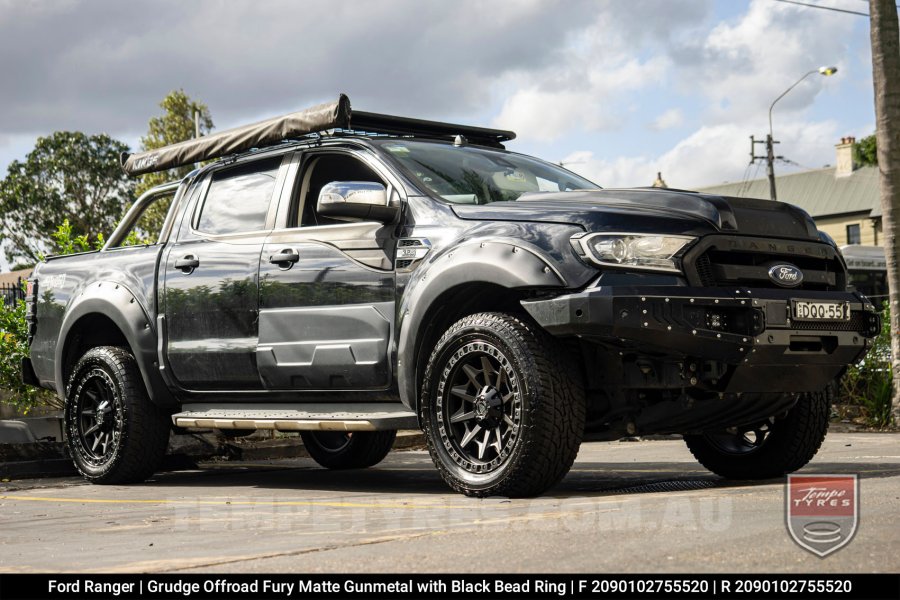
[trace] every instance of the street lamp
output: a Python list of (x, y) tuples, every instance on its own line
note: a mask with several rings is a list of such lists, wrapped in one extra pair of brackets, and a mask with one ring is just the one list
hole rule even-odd
[(770, 196), (771, 200), (777, 200), (776, 191), (774, 169), (774, 143), (772, 118), (772, 114), (775, 104), (809, 76), (817, 73), (823, 76), (830, 76), (836, 73), (838, 69), (834, 66), (823, 66), (805, 74), (775, 99), (770, 106), (768, 114), (769, 120), (769, 133), (766, 140), (767, 157), (767, 170), (770, 186)]

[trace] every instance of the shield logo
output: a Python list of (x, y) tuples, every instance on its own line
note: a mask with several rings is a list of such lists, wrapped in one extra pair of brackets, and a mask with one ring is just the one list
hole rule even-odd
[(793, 474), (787, 476), (786, 503), (786, 523), (788, 531), (795, 542), (805, 549), (823, 558), (848, 544), (856, 533), (858, 522), (859, 492), (857, 475), (801, 475)]

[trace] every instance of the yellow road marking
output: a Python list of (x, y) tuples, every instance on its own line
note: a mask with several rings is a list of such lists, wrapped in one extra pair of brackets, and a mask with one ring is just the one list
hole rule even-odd
[(29, 496), (14, 496), (2, 495), (0, 500), (63, 503), (112, 504), (179, 504), (224, 506), (225, 505), (251, 506), (260, 505), (285, 506), (317, 506), (341, 508), (387, 508), (410, 509), (469, 509), (473, 506), (433, 505), (423, 505), (396, 503), (333, 502), (329, 501), (263, 501), (221, 500), (217, 501), (203, 500), (144, 499), (112, 499), (90, 498), (68, 498)]

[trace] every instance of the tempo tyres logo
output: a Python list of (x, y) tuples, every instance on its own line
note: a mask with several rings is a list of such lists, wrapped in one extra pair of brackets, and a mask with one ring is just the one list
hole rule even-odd
[(858, 523), (859, 491), (857, 475), (788, 475), (786, 494), (786, 523), (788, 531), (795, 542), (805, 549), (823, 558), (848, 544), (856, 533)]

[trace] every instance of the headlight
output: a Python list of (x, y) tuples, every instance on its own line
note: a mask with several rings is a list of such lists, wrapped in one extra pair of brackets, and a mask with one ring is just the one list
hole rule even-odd
[(677, 261), (680, 251), (697, 238), (688, 236), (616, 233), (596, 233), (573, 238), (573, 244), (578, 252), (592, 262), (601, 266), (612, 266), (643, 270), (674, 272), (681, 272)]

